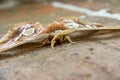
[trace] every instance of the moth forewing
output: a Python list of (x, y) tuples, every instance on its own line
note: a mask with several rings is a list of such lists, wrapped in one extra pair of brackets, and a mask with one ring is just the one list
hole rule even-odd
[(120, 30), (120, 26), (113, 27), (111, 26), (106, 26), (104, 27), (92, 28), (79, 28), (75, 30), (78, 31), (85, 31), (98, 30)]
[(41, 40), (41, 42), (46, 38), (48, 38), (48, 34), (45, 34), (41, 35), (42, 28), (43, 29), (44, 29), (40, 23), (20, 23), (16, 25), (11, 28), (8, 32), (8, 33), (4, 35), (2, 39), (0, 41), (0, 51), (4, 51), (18, 46), (26, 43), (35, 42), (40, 42)]

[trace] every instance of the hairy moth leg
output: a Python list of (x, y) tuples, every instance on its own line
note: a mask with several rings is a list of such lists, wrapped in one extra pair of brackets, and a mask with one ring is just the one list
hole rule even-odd
[[(74, 42), (73, 42), (69, 36), (67, 35), (73, 32), (75, 32), (75, 30), (63, 30), (62, 32), (55, 34), (55, 35), (51, 41), (51, 46), (54, 50), (54, 46), (55, 44), (57, 39), (61, 40), (59, 41), (64, 41), (65, 39), (69, 41), (71, 43), (76, 43)], [(63, 35), (65, 38), (63, 40)]]

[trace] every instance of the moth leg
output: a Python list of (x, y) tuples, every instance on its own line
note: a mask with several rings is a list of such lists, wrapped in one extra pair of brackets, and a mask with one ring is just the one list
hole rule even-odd
[(41, 43), (41, 47), (42, 46), (46, 45), (49, 41), (49, 39), (46, 39)]
[(71, 36), (65, 35), (65, 39), (69, 41), (71, 43), (75, 44), (77, 42), (73, 42), (70, 37)]
[(55, 35), (51, 41), (51, 46), (54, 50), (54, 46), (55, 44), (57, 39), (58, 39), (62, 42), (65, 40), (67, 40), (72, 43), (74, 43), (68, 35), (69, 34), (75, 31), (76, 30), (63, 30), (62, 32), (55, 34)]
[[(45, 46), (47, 43), (48, 45), (49, 39), (47, 39), (43, 40), (41, 43), (40, 41), (40, 45), (34, 46), (34, 48)], [(39, 43), (38, 42), (38, 44), (39, 44)]]

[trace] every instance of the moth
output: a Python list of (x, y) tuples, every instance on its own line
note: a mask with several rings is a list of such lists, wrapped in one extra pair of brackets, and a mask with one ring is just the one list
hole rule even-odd
[(43, 27), (41, 23), (37, 22), (33, 23), (35, 22), (25, 22), (19, 23), (11, 27), (7, 33), (0, 39), (0, 52), (5, 51), (18, 46), (23, 44), (30, 43), (38, 42), (42, 44), (39, 45), (43, 46), (48, 43), (51, 43), (51, 46), (54, 50), (54, 46), (56, 42), (56, 40), (60, 40), (58, 41), (62, 42), (66, 40), (67, 40), (72, 43), (76, 43), (74, 42), (73, 42), (69, 36), (69, 34), (76, 32), (85, 31), (103, 30), (120, 30), (120, 29), (119, 25), (118, 27), (114, 27), (104, 26), (102, 24), (98, 23), (87, 23), (83, 22), (80, 18), (76, 17), (64, 17), (52, 22), (53, 23), (46, 25), (48, 26)]

